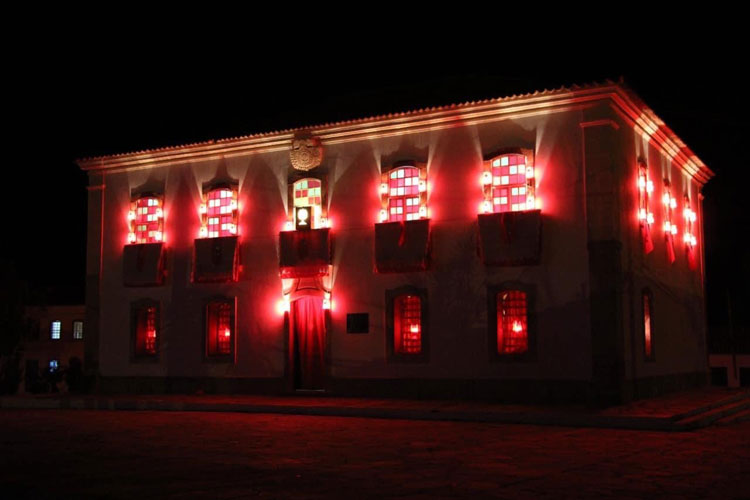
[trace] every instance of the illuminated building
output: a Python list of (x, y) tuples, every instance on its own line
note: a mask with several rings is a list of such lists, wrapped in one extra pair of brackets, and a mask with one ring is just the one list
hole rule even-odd
[(78, 161), (90, 177), (87, 297), (87, 365), (99, 371), (101, 387), (112, 390), (283, 392), (321, 389), (333, 394), (492, 398), (496, 399), (615, 402), (704, 383), (707, 375), (700, 188), (714, 175), (627, 87), (610, 82), (399, 114)]

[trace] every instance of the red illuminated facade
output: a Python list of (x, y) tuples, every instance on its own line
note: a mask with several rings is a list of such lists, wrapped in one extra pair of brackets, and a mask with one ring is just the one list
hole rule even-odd
[(631, 90), (613, 82), (295, 130), (79, 161), (90, 178), (86, 356), (104, 386), (132, 391), (144, 386), (167, 387), (173, 378), (191, 390), (289, 393), (312, 390), (337, 394), (499, 398), (505, 400), (591, 401), (608, 404), (702, 383), (706, 377), (702, 252), (701, 187), (713, 174)]

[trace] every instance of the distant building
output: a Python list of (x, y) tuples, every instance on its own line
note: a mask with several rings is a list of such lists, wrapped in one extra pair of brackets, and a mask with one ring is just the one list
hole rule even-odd
[(53, 378), (48, 374), (67, 368), (72, 357), (82, 362), (84, 358), (85, 319), (85, 305), (80, 305), (56, 306), (26, 306), (25, 315), (27, 323), (27, 335), (22, 342), (22, 353), (20, 365), (23, 371), (23, 379), (19, 388), (19, 393), (28, 393), (49, 390), (48, 381)]
[(101, 389), (114, 391), (327, 392), (332, 394), (488, 398), (501, 400), (618, 402), (705, 383), (708, 376), (705, 323), (701, 188), (714, 174), (627, 87), (609, 82), (278, 132), (80, 160), (90, 179), (89, 197), (86, 322), (86, 364), (99, 372)]

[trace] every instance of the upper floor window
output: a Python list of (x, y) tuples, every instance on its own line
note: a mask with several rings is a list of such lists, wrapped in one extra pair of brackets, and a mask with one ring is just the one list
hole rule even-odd
[(158, 339), (158, 308), (156, 304), (152, 303), (141, 303), (133, 307), (134, 335), (135, 344), (134, 349), (134, 353), (136, 357), (149, 357), (157, 355)]
[(381, 184), (380, 191), (383, 207), (380, 214), (380, 222), (392, 222), (424, 219), (428, 217), (426, 194), (427, 190), (426, 169), (409, 165), (395, 168), (384, 174)]
[(517, 290), (505, 290), (497, 293), (497, 351), (499, 355), (510, 354), (521, 354), (527, 352), (529, 344), (528, 331), (528, 316), (527, 293)]
[(328, 227), (328, 223), (327, 218), (323, 215), (322, 192), (322, 180), (314, 178), (306, 178), (295, 181), (292, 188), (293, 203), (293, 227), (297, 229), (315, 229)]
[(678, 232), (676, 223), (673, 219), (673, 213), (677, 206), (677, 202), (671, 193), (671, 184), (669, 180), (665, 179), (664, 184), (664, 193), (662, 197), (662, 201), (664, 206), (664, 232), (668, 258), (670, 263), (675, 262), (674, 243), (674, 237)]
[(130, 224), (130, 232), (128, 236), (128, 242), (132, 244), (155, 243), (162, 242), (164, 238), (163, 229), (163, 225), (164, 219), (162, 201), (161, 197), (150, 195), (144, 195), (132, 202), (128, 217)]
[(210, 357), (219, 356), (229, 356), (233, 353), (234, 329), (235, 305), (233, 300), (225, 299), (213, 300), (206, 305), (206, 355)]
[(654, 189), (653, 183), (649, 177), (648, 168), (645, 162), (639, 160), (638, 179), (638, 186), (639, 200), (638, 217), (645, 253), (650, 253), (654, 247), (651, 237), (651, 227), (654, 223), (654, 216), (650, 208), (651, 197)]
[(55, 340), (59, 340), (61, 337), (61, 321), (57, 320), (51, 321), (50, 334), (51, 339)]
[(531, 210), (536, 209), (535, 188), (535, 175), (534, 166), (529, 154), (515, 152), (496, 156), (485, 162), (484, 170), (481, 179), (484, 192), (484, 200), (481, 209), (482, 213), (495, 213)]
[(77, 340), (83, 339), (83, 321), (77, 320), (73, 322), (73, 338)]
[(200, 207), (201, 222), (200, 235), (201, 238), (210, 238), (234, 236), (238, 233), (238, 198), (236, 189), (228, 187), (217, 187), (204, 194), (204, 202)]
[(684, 203), (685, 207), (683, 212), (683, 216), (685, 220), (685, 232), (683, 238), (686, 247), (688, 262), (690, 269), (695, 270), (697, 267), (697, 259), (695, 250), (697, 243), (697, 238), (695, 235), (695, 228), (697, 217), (696, 212), (692, 210), (690, 197), (686, 193)]

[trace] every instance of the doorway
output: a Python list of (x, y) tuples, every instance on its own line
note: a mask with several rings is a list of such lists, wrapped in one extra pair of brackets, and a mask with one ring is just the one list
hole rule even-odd
[(290, 338), (292, 347), (294, 390), (321, 390), (325, 389), (326, 373), (325, 355), (326, 337), (326, 329), (325, 312), (323, 308), (323, 297), (312, 295), (304, 295), (292, 301), (290, 311)]

